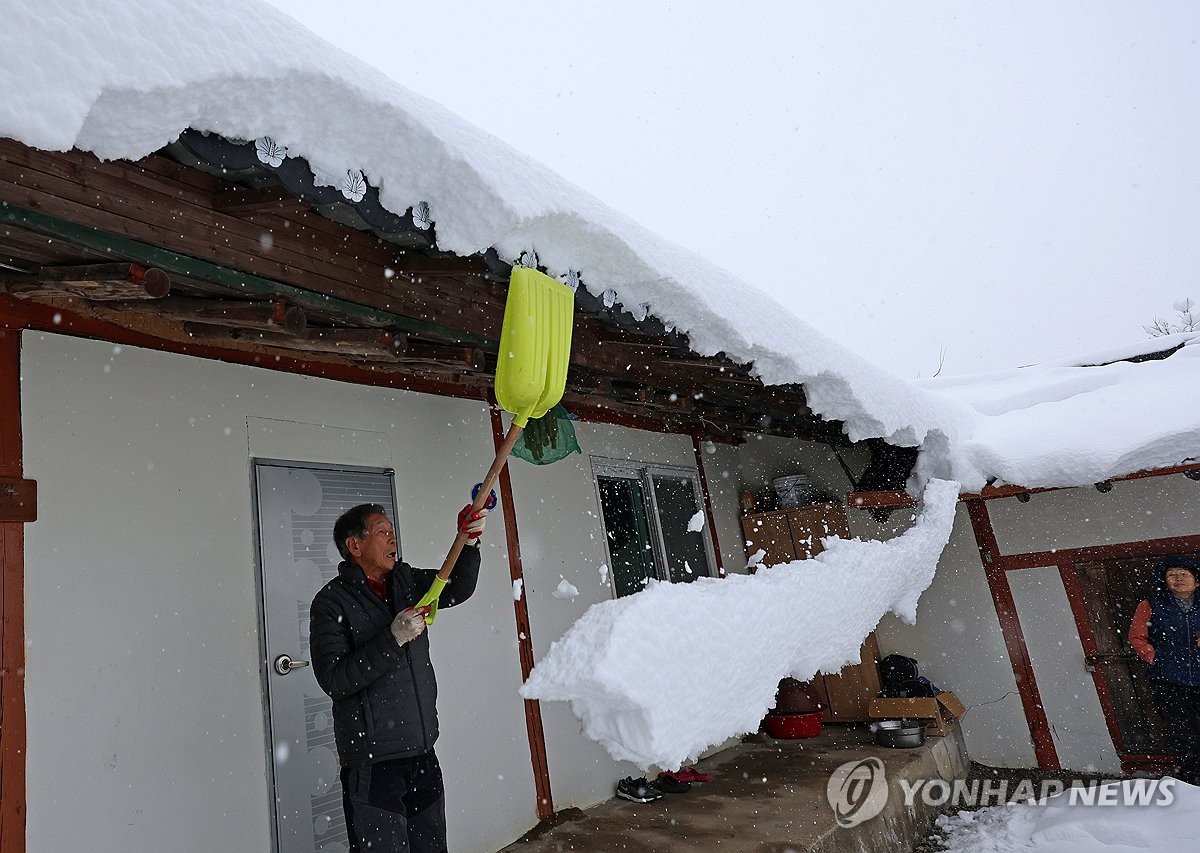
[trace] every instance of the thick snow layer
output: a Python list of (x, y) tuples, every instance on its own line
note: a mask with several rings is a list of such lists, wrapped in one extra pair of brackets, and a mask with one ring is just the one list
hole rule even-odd
[(1199, 352), (1193, 346), (1163, 362), (1086, 368), (1064, 362), (968, 380), (902, 381), (838, 345), (726, 270), (657, 236), (503, 143), (315, 36), (286, 15), (256, 0), (218, 0), (194, 5), (158, 0), (41, 0), (7, 5), (0, 41), (0, 134), (47, 150), (85, 149), (107, 159), (136, 159), (162, 148), (188, 127), (237, 139), (270, 138), (310, 164), (321, 182), (336, 186), (349, 172), (361, 170), (389, 209), (401, 213), (422, 200), (430, 205), (440, 248), (467, 256), (492, 246), (511, 261), (530, 248), (554, 275), (576, 270), (594, 295), (611, 290), (633, 311), (647, 310), (688, 334), (695, 350), (749, 362), (766, 384), (802, 382), (812, 411), (843, 423), (850, 438), (884, 437), (893, 443), (923, 447), (914, 492), (930, 477), (957, 479), (972, 492), (993, 478), (1029, 486), (1081, 485), (1148, 467), (1173, 464), (1199, 453), (1200, 411), (1182, 401), (1195, 386)]
[[(966, 491), (978, 491), (990, 476), (1002, 483), (1047, 487), (1087, 485), (1140, 470), (1173, 466), (1200, 458), (1200, 407), (1195, 402), (1195, 389), (1200, 386), (1200, 333), (1157, 338), (1080, 357), (984, 375), (923, 381), (926, 388), (975, 410), (974, 427), (963, 432), (942, 458), (922, 461), (931, 474), (958, 478)], [(1132, 363), (1125, 359), (1168, 350), (1183, 344), (1183, 348), (1163, 359)]]
[[(938, 825), (946, 834), (946, 850), (950, 853), (1008, 853), (1019, 850), (1029, 853), (1142, 853), (1158, 851), (1174, 853), (1192, 848), (1197, 831), (1197, 816), (1200, 812), (1200, 788), (1173, 780), (1168, 793), (1159, 790), (1141, 800), (1164, 805), (1132, 805), (1139, 800), (1133, 787), (1146, 784), (1151, 780), (1128, 780), (1104, 787), (1114, 789), (1108, 796), (1111, 805), (1088, 804), (1088, 799), (1073, 796), (1070, 790), (1046, 800), (1044, 804), (1029, 803), (1001, 805), (939, 818)], [(1102, 793), (1092, 794), (1091, 803), (1101, 802)]]
[(587, 735), (605, 746), (614, 758), (672, 768), (729, 738), (756, 729), (773, 702), (778, 681), (787, 675), (806, 680), (819, 671), (833, 672), (858, 659), (861, 642), (888, 610), (909, 622), (915, 621), (917, 599), (932, 579), (938, 557), (950, 535), (959, 484), (933, 480), (926, 488), (917, 523), (903, 535), (887, 542), (826, 539), (826, 550), (813, 559), (760, 569), (757, 574), (699, 579), (689, 584), (654, 583), (632, 596), (593, 605), (549, 650), (520, 691), (526, 698), (569, 700)]
[(724, 351), (738, 361), (752, 361), (766, 383), (804, 382), (813, 411), (845, 422), (852, 438), (881, 436), (916, 446), (933, 430), (953, 430), (959, 415), (957, 407), (884, 372), (798, 320), (775, 301), (702, 258), (655, 235), (503, 143), (322, 40), (285, 15), (256, 0), (218, 0), (196, 5), (159, 0), (43, 0), (9, 5), (0, 37), (0, 134), (48, 150), (85, 149), (107, 159), (138, 159), (169, 143), (188, 127), (247, 141), (267, 136), (308, 161), (321, 181), (333, 186), (351, 170), (362, 170), (387, 208), (400, 213), (422, 200), (429, 203), (441, 249), (467, 255), (493, 246), (510, 261), (531, 247), (553, 275), (577, 270), (594, 295), (613, 288), (624, 305), (649, 311), (689, 335), (693, 348), (705, 355)]

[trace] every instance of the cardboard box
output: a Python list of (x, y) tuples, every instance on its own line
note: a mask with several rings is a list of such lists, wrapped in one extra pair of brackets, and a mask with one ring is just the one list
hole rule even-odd
[(965, 714), (966, 709), (951, 691), (944, 691), (931, 698), (878, 698), (870, 700), (869, 715), (875, 719), (919, 719), (927, 723), (926, 734), (930, 736), (941, 736), (947, 733), (955, 721)]

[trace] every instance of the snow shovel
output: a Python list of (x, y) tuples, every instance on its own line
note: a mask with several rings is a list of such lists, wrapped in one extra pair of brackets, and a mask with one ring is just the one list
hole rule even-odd
[[(495, 395), (500, 406), (513, 415), (511, 426), (473, 501), (472, 512), (477, 512), (484, 506), (495, 482), (529, 419), (541, 417), (561, 400), (565, 389), (573, 324), (574, 292), (562, 283), (534, 269), (513, 267), (501, 333), (495, 381)], [(467, 540), (466, 534), (458, 533), (448, 554), (430, 588), (415, 607), (428, 607), (426, 622), (432, 624), (436, 616), (438, 599)]]

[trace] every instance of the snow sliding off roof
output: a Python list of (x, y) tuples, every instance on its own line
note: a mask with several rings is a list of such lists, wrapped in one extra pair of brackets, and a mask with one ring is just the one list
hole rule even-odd
[(399, 214), (424, 201), (437, 224), (438, 249), (466, 256), (494, 247), (509, 262), (530, 249), (554, 276), (577, 270), (592, 294), (614, 289), (625, 306), (638, 306), (689, 335), (692, 349), (707, 356), (722, 351), (740, 362), (754, 362), (756, 374), (767, 384), (803, 383), (811, 410), (828, 419), (843, 421), (851, 439), (880, 436), (901, 444), (918, 445), (931, 430), (956, 430), (959, 408), (893, 377), (835, 343), (732, 274), (655, 235), (503, 143), (323, 41), (283, 14), (254, 0), (222, 0), (196, 7), (151, 0), (98, 6), (75, 0), (49, 0), (35, 8), (23, 4), (10, 12), (10, 24), (0, 36), (0, 83), (7, 95), (0, 104), (0, 134), (44, 150), (84, 149), (104, 158), (137, 160), (172, 142), (188, 127), (246, 141), (271, 137), (292, 156), (305, 158), (320, 182), (335, 186), (349, 171), (361, 171), (387, 208)]
[[(1159, 362), (1083, 367), (1063, 363), (984, 377), (911, 383), (900, 380), (838, 345), (737, 276), (657, 236), (498, 140), (320, 39), (290, 18), (257, 0), (218, 0), (198, 7), (145, 0), (96, 5), (78, 0), (15, 4), (0, 35), (0, 135), (48, 152), (79, 148), (107, 159), (137, 160), (172, 144), (188, 129), (259, 144), (264, 157), (301, 158), (322, 186), (341, 186), (352, 173), (376, 188), (380, 205), (399, 216), (417, 207), (436, 224), (437, 249), (467, 257), (492, 248), (509, 263), (530, 250), (551, 274), (564, 279), (575, 273), (593, 296), (612, 291), (629, 310), (649, 313), (684, 333), (693, 352), (707, 356), (724, 353), (767, 385), (800, 384), (812, 413), (842, 425), (850, 440), (880, 437), (893, 444), (922, 447), (912, 494), (930, 477), (958, 480), (968, 492), (996, 480), (1030, 487), (1083, 485), (1147, 468), (1172, 466), (1200, 457), (1200, 414), (1186, 396), (1200, 369), (1194, 344)], [(1159, 403), (1172, 393), (1183, 396), (1175, 403)]]

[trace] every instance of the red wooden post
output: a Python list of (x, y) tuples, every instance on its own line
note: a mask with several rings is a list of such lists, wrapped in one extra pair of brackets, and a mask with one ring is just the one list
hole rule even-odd
[(1024, 709), (1039, 767), (1044, 769), (1059, 770), (1061, 766), (1052, 738), (1013, 597), (1004, 569), (1000, 565), (999, 550), (985, 502), (975, 499), (966, 502), (985, 572)]
[[(7, 853), (23, 853), (25, 848), (26, 782), (26, 745), (24, 601), (23, 522), (0, 522), (0, 613), (4, 619), (0, 631), (0, 849)], [(23, 471), (20, 396), (20, 333), (12, 319), (0, 315), (0, 477), (21, 478)]]
[[(537, 816), (543, 821), (552, 818), (554, 810), (545, 740), (538, 700), (525, 699), (524, 705), (537, 802)], [(505, 532), (511, 580), (524, 582), (515, 509), (508, 466), (504, 464), (499, 473), (499, 496), (505, 519)], [(522, 595), (514, 600), (514, 605), (520, 662), (523, 682), (527, 680), (534, 665), (534, 659), (526, 596), (524, 589)], [(494, 444), (498, 453), (507, 441), (499, 408), (493, 404), (490, 408)], [(482, 488), (479, 497), (486, 500), (487, 490)]]

